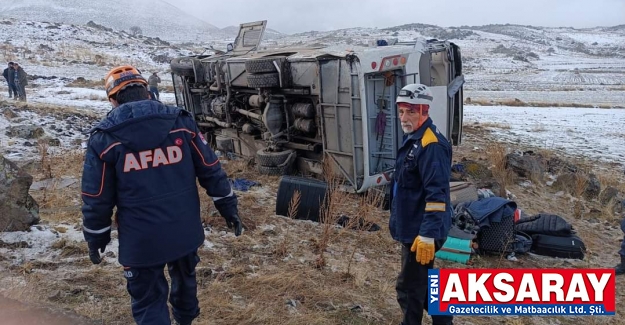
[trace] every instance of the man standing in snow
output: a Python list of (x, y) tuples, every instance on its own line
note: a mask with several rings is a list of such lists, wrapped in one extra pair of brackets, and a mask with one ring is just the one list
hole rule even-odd
[(152, 99), (157, 100), (161, 99), (160, 98), (159, 96), (158, 85), (161, 81), (160, 77), (158, 76), (156, 72), (154, 72), (148, 79), (149, 90), (152, 96)]
[[(121, 66), (112, 69), (105, 77), (105, 89), (114, 109), (91, 131), (85, 158), (82, 180), (83, 218), (83, 233), (89, 248), (89, 257), (94, 264), (100, 264), (102, 254), (111, 238), (113, 208), (118, 207), (115, 216), (119, 242), (119, 263), (123, 265), (134, 319), (138, 325), (170, 325), (170, 316), (167, 304), (168, 294), (176, 324), (189, 325), (199, 314), (195, 268), (199, 261), (198, 250), (205, 240), (200, 214), (200, 202), (196, 179), (212, 198), (217, 209), (237, 236), (241, 235), (242, 225), (238, 214), (237, 199), (215, 153), (211, 150), (192, 117), (187, 111), (151, 100), (147, 89), (148, 83), (134, 66)], [(163, 272), (166, 265), (172, 282), (170, 288)]]
[(3, 73), (3, 77), (4, 77), (8, 84), (9, 98), (15, 97), (15, 99), (18, 99), (18, 93), (14, 82), (15, 78), (15, 72), (13, 64), (13, 62), (9, 62), (8, 67), (4, 69)]
[[(397, 299), (403, 313), (402, 325), (422, 324), (423, 310), (428, 308), (428, 270), (433, 268), (436, 251), (441, 248), (446, 240), (452, 222), (452, 209), (450, 197), (450, 183), (452, 153), (451, 146), (445, 137), (440, 134), (429, 116), (433, 95), (427, 86), (419, 84), (409, 84), (400, 90), (396, 102), (402, 129), (405, 134), (403, 143), (398, 152), (393, 179), (391, 185), (391, 214), (389, 226), (392, 237), (401, 244), (401, 270), (396, 282)], [(453, 316), (432, 316), (432, 325), (452, 325)]]
[(15, 85), (19, 95), (19, 100), (22, 101), (26, 101), (26, 91), (25, 87), (28, 83), (27, 79), (28, 75), (16, 61), (13, 65), (14, 69), (14, 79)]

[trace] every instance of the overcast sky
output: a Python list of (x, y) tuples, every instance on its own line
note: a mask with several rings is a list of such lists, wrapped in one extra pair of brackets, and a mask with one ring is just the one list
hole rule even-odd
[(268, 27), (284, 33), (294, 33), (315, 30), (321, 31), (353, 27), (377, 27), (381, 28), (410, 23), (424, 23), (447, 27), (451, 26), (505, 23), (553, 27), (565, 26), (579, 28), (625, 24), (625, 0), (432, 0), (428, 1), (416, 0), (317, 0), (310, 1), (292, 0), (164, 0), (188, 13), (220, 28), (245, 22), (261, 20), (268, 20)]

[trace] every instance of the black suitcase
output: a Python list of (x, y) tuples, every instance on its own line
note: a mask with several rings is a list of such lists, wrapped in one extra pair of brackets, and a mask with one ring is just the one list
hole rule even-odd
[(540, 255), (555, 257), (566, 258), (583, 259), (585, 254), (586, 248), (584, 243), (578, 236), (574, 235), (564, 237), (540, 234), (536, 234), (531, 237), (533, 239), (531, 252)]

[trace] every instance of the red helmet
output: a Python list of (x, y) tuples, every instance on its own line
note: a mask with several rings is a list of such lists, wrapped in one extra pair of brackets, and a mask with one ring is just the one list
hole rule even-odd
[(146, 80), (141, 74), (139, 70), (129, 65), (125, 65), (116, 67), (110, 70), (105, 77), (105, 89), (109, 98), (116, 95), (120, 91), (125, 88), (131, 85), (142, 85), (146, 88), (148, 84)]

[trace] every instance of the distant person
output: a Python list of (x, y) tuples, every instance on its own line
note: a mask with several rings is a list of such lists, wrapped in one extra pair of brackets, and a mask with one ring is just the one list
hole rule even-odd
[(16, 87), (18, 92), (20, 102), (21, 101), (26, 101), (26, 90), (25, 88), (28, 83), (27, 79), (28, 75), (27, 74), (20, 65), (16, 62), (15, 61), (13, 65), (14, 69), (14, 79)]
[(148, 80), (149, 90), (152, 96), (152, 99), (156, 100), (160, 100), (159, 97), (158, 85), (161, 81), (160, 77), (157, 74), (157, 72), (154, 72), (149, 78)]
[(19, 97), (16, 85), (15, 84), (15, 75), (14, 64), (13, 62), (9, 62), (7, 68), (5, 68), (3, 72), (3, 76), (7, 82), (8, 86), (9, 98), (13, 98), (13, 97), (17, 100)]
[[(200, 213), (200, 201), (196, 180), (204, 188), (228, 226), (233, 229), (236, 236), (241, 235), (242, 225), (238, 213), (237, 198), (218, 159), (203, 136), (189, 112), (151, 100), (147, 89), (148, 83), (133, 66), (114, 67), (105, 77), (105, 90), (114, 109), (91, 131), (86, 152), (82, 178), (83, 222), (83, 234), (88, 244), (90, 261), (99, 265), (101, 256), (111, 239), (112, 216), (116, 206), (115, 219), (118, 231), (119, 247), (118, 259), (124, 271), (134, 319), (138, 325), (170, 324), (170, 315), (167, 303), (169, 297), (176, 324), (189, 325), (200, 313), (195, 269), (200, 259), (197, 252), (205, 240)], [(163, 272), (166, 266), (171, 279), (171, 289)]]

